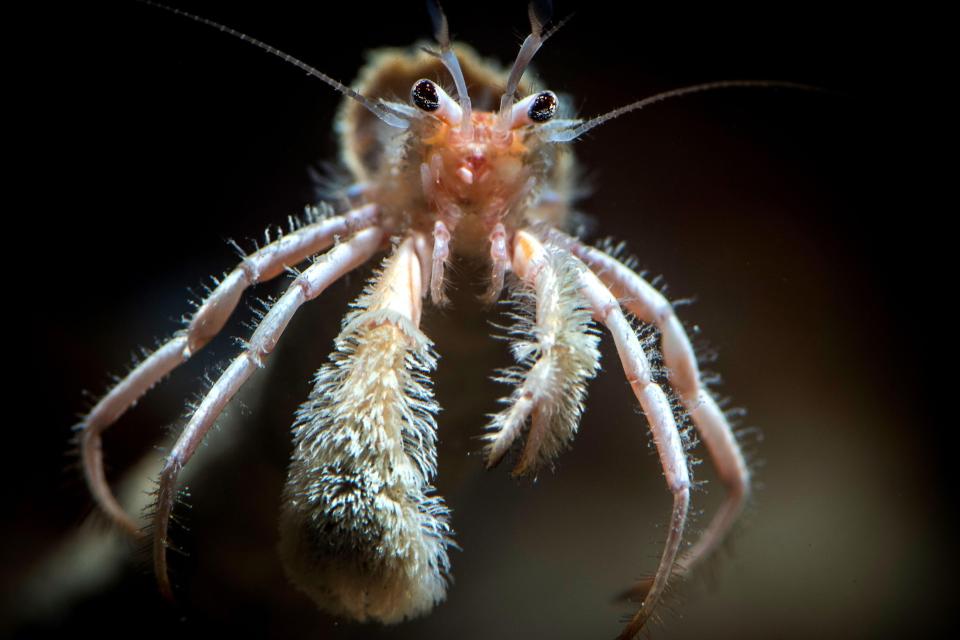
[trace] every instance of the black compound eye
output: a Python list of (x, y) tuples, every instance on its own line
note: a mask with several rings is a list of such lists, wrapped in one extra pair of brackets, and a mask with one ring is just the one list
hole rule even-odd
[(431, 112), (437, 111), (440, 106), (440, 97), (437, 85), (429, 80), (423, 79), (416, 82), (411, 91), (411, 96), (414, 103), (417, 107), (424, 111)]
[(558, 108), (558, 101), (557, 97), (553, 92), (545, 91), (537, 95), (531, 103), (527, 114), (530, 120), (538, 123), (547, 121), (553, 118)]

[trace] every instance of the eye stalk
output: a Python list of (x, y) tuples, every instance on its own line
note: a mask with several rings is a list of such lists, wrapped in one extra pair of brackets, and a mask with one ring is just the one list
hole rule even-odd
[(544, 123), (550, 120), (556, 115), (559, 105), (559, 101), (555, 93), (551, 91), (543, 91), (526, 97), (513, 105), (510, 118), (510, 128), (512, 129), (524, 126)]
[(436, 83), (427, 79), (421, 79), (415, 82), (411, 90), (411, 98), (415, 106), (421, 110), (434, 116), (446, 123), (453, 126), (459, 125), (464, 115), (459, 104), (455, 101)]

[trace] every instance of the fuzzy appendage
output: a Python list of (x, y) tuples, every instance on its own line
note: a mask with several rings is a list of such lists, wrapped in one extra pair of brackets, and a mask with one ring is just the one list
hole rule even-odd
[(502, 401), (509, 406), (493, 416), (485, 436), (488, 467), (497, 464), (507, 452), (529, 420), (530, 424), (524, 449), (513, 473), (518, 476), (532, 473), (554, 458), (569, 445), (576, 432), (584, 406), (587, 383), (599, 369), (598, 337), (592, 326), (591, 314), (581, 293), (578, 277), (580, 267), (563, 251), (550, 249), (536, 274), (533, 286), (524, 281), (514, 288), (513, 299), (517, 309), (512, 315), (515, 322), (509, 333), (517, 339), (510, 345), (518, 366), (504, 372), (497, 380), (515, 386), (513, 393)]
[(408, 317), (393, 310), (378, 308), (377, 298), (385, 293), (374, 286), (356, 303), (356, 309), (346, 319), (329, 362), (316, 373), (314, 391), (299, 410), (294, 428), (295, 447), (289, 472), (282, 515), (280, 550), (288, 576), (325, 611), (360, 621), (373, 620), (389, 624), (426, 613), (445, 597), (450, 567), (446, 548), (452, 544), (447, 508), (429, 483), (436, 473), (436, 406), (426, 375), (437, 363), (429, 340)]

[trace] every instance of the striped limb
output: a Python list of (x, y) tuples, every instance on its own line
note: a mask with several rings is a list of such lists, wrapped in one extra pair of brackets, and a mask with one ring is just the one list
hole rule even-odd
[(742, 511), (750, 490), (750, 472), (728, 421), (702, 382), (696, 358), (689, 339), (671, 305), (657, 290), (624, 264), (598, 249), (584, 245), (573, 238), (552, 230), (549, 237), (552, 242), (567, 248), (587, 264), (630, 312), (643, 321), (655, 325), (661, 333), (663, 355), (671, 385), (678, 394), (706, 446), (720, 479), (727, 491), (726, 499), (696, 543), (678, 560), (678, 572), (687, 576), (696, 565), (715, 551), (726, 537)]
[(336, 246), (301, 273), (262, 319), (243, 352), (235, 358), (208, 392), (196, 410), (171, 451), (160, 475), (154, 523), (153, 553), (156, 575), (161, 592), (170, 599), (172, 592), (167, 571), (166, 553), (169, 518), (173, 507), (178, 476), (230, 400), (273, 350), (285, 328), (301, 305), (317, 296), (331, 284), (348, 272), (367, 261), (375, 254), (384, 238), (384, 231), (373, 227), (359, 232), (349, 240)]
[(86, 482), (97, 504), (114, 522), (131, 535), (142, 536), (140, 529), (119, 503), (108, 485), (103, 468), (102, 433), (136, 403), (149, 389), (204, 346), (222, 329), (247, 287), (274, 278), (284, 270), (329, 247), (337, 236), (345, 237), (376, 222), (376, 206), (368, 205), (351, 211), (342, 216), (328, 218), (302, 227), (249, 255), (210, 293), (195, 313), (186, 329), (178, 333), (141, 362), (102, 398), (78, 425), (81, 457)]
[[(509, 333), (520, 338), (511, 344), (514, 357), (526, 370), (509, 369), (499, 380), (516, 385), (504, 410), (493, 416), (485, 436), (488, 469), (497, 464), (512, 446), (529, 420), (530, 424), (522, 454), (512, 473), (516, 476), (532, 473), (558, 455), (571, 441), (578, 427), (586, 392), (586, 382), (594, 376), (599, 366), (598, 336), (590, 330), (590, 312), (580, 291), (579, 276), (580, 267), (569, 254), (550, 247), (532, 261), (523, 251), (523, 243), (516, 242), (512, 267), (524, 284), (513, 295), (520, 304), (519, 322)], [(535, 311), (528, 302), (531, 297), (535, 305)]]
[(423, 278), (414, 236), (399, 244), (345, 320), (330, 361), (318, 371), (310, 398), (300, 407), (294, 427), (294, 445), (280, 518), (280, 552), (289, 578), (325, 611), (359, 621), (374, 620), (388, 624), (426, 613), (445, 596), (449, 570), (447, 548), (451, 543), (447, 509), (430, 484), (436, 473), (436, 407), (427, 376), (437, 362), (429, 340), (418, 328), (422, 304)]
[[(579, 275), (581, 290), (597, 319), (606, 326), (614, 340), (625, 374), (647, 418), (663, 469), (667, 485), (673, 496), (673, 509), (666, 542), (652, 585), (641, 606), (620, 635), (621, 640), (633, 638), (651, 615), (664, 590), (671, 573), (681, 540), (688, 510), (690, 481), (682, 440), (674, 420), (670, 404), (662, 389), (653, 381), (650, 365), (633, 328), (623, 313), (617, 300), (611, 292), (591, 270), (583, 268)], [(535, 267), (545, 253), (545, 249), (534, 236), (526, 232), (519, 232), (516, 237), (515, 264), (519, 273)]]

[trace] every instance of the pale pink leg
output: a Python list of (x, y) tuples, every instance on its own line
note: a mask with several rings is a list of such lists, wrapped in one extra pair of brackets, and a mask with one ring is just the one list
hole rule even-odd
[(187, 328), (173, 337), (138, 365), (100, 400), (78, 426), (82, 464), (89, 489), (100, 508), (117, 524), (133, 536), (142, 535), (134, 521), (118, 503), (105, 478), (103, 463), (101, 434), (154, 385), (201, 348), (220, 331), (237, 305), (243, 292), (248, 286), (274, 278), (284, 270), (329, 247), (337, 236), (346, 236), (375, 222), (377, 212), (375, 206), (367, 205), (340, 216), (328, 218), (295, 230), (248, 256), (229, 274), (224, 278), (194, 314)]
[(450, 256), (450, 240), (462, 214), (460, 209), (440, 187), (443, 168), (443, 158), (440, 153), (436, 152), (430, 156), (429, 161), (420, 164), (421, 189), (430, 209), (436, 213), (436, 220), (433, 227), (432, 258), (429, 272), (430, 296), (433, 303), (438, 306), (444, 306), (448, 301), (445, 292), (445, 282), (444, 271)]
[(510, 262), (510, 257), (507, 250), (506, 233), (503, 223), (497, 223), (490, 235), (490, 255), (492, 266), (491, 280), (488, 288), (483, 297), (486, 302), (493, 303), (498, 299), (503, 288), (505, 275)]
[[(624, 640), (634, 637), (650, 616), (664, 590), (671, 573), (681, 540), (689, 504), (689, 475), (682, 440), (674, 420), (672, 409), (664, 392), (652, 379), (651, 367), (633, 328), (623, 313), (616, 298), (594, 273), (585, 267), (580, 276), (581, 288), (597, 319), (606, 326), (613, 338), (627, 379), (645, 414), (662, 464), (667, 485), (673, 496), (673, 508), (666, 543), (651, 587), (640, 608), (622, 632), (620, 638)], [(520, 274), (524, 269), (523, 258), (534, 267), (544, 254), (544, 248), (532, 234), (522, 231), (517, 233), (514, 266)]]
[(447, 300), (444, 289), (444, 274), (445, 266), (450, 254), (449, 247), (451, 234), (446, 224), (442, 220), (437, 220), (434, 225), (433, 234), (433, 247), (430, 283), (431, 300), (436, 305), (440, 306), (446, 304)]
[(654, 288), (626, 265), (600, 250), (585, 245), (559, 232), (551, 231), (550, 241), (567, 248), (586, 263), (620, 300), (622, 304), (640, 320), (655, 325), (661, 333), (663, 354), (670, 382), (690, 416), (713, 461), (720, 479), (727, 491), (726, 500), (695, 544), (678, 560), (678, 571), (687, 574), (701, 561), (717, 550), (740, 514), (750, 491), (750, 472), (729, 423), (713, 398), (703, 385), (694, 352), (687, 335), (669, 302)]
[(371, 228), (360, 232), (351, 239), (338, 245), (301, 273), (262, 319), (243, 353), (236, 357), (209, 391), (193, 415), (171, 451), (160, 476), (154, 525), (154, 538), (153, 549), (156, 574), (161, 592), (169, 598), (172, 594), (166, 564), (167, 530), (176, 492), (177, 477), (181, 469), (190, 459), (227, 404), (244, 383), (262, 363), (263, 359), (272, 352), (285, 328), (301, 305), (317, 296), (330, 284), (374, 255), (383, 240), (384, 232), (378, 228)]
[(419, 232), (413, 232), (412, 236), (414, 240), (414, 249), (420, 264), (421, 282), (421, 291), (426, 292), (430, 290), (430, 282), (432, 267), (432, 241), (427, 234)]

